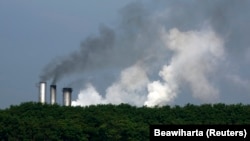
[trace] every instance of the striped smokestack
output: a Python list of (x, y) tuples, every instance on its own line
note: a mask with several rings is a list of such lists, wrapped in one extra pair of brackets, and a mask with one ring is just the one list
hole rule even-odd
[(72, 88), (63, 88), (63, 105), (66, 106), (71, 106), (71, 102)]
[(44, 104), (46, 101), (46, 82), (40, 82), (39, 87), (39, 102)]
[(50, 102), (51, 104), (55, 104), (56, 102), (56, 85), (50, 85)]

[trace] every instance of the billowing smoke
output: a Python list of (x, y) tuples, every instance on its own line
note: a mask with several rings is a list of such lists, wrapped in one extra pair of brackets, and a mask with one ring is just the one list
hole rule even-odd
[(78, 95), (78, 99), (76, 101), (72, 101), (72, 106), (76, 106), (78, 105), (85, 106), (93, 104), (107, 104), (107, 102), (97, 91), (92, 84), (87, 84), (85, 89), (79, 92), (81, 93)]
[(80, 92), (80, 93), (77, 100), (72, 102), (72, 105), (79, 105), (83, 106), (91, 104), (96, 104), (111, 103), (115, 104), (126, 103), (131, 103), (131, 104), (139, 106), (143, 104), (146, 98), (145, 96), (146, 90), (145, 92), (145, 87), (149, 81), (146, 73), (144, 69), (138, 64), (137, 64), (123, 70), (118, 80), (114, 82), (111, 86), (107, 88), (105, 97), (104, 97), (98, 93), (94, 87), (90, 84), (87, 85), (87, 88)]
[[(129, 103), (135, 105), (148, 105), (146, 106), (164, 105), (173, 102), (178, 94), (178, 88), (184, 83), (188, 83), (192, 91), (194, 97), (202, 100), (206, 102), (213, 102), (219, 98), (219, 90), (210, 82), (208, 77), (216, 70), (218, 64), (222, 59), (224, 54), (223, 41), (215, 34), (213, 30), (209, 28), (198, 31), (194, 31), (182, 32), (175, 28), (167, 32), (163, 30), (162, 33), (162, 40), (165, 44), (165, 48), (174, 52), (171, 58), (169, 65), (164, 65), (162, 69), (159, 73), (161, 80), (150, 82), (149, 81), (146, 71), (137, 65), (132, 66), (122, 71), (119, 80), (115, 82), (107, 89), (105, 97), (103, 97), (97, 93), (93, 86), (87, 86), (87, 89), (82, 91), (79, 95), (78, 100), (73, 102), (76, 105), (85, 105), (89, 102), (93, 104), (100, 103), (111, 103), (115, 104), (124, 103)], [(145, 92), (145, 87), (147, 87), (147, 92)], [(88, 102), (84, 102), (87, 98)], [(91, 98), (95, 97), (95, 99)]]
[[(202, 1), (198, 0), (188, 1), (169, 0), (167, 1), (150, 1), (149, 3), (137, 2), (129, 4), (119, 11), (120, 15), (120, 24), (112, 29), (106, 26), (100, 26), (100, 34), (95, 37), (90, 37), (84, 40), (79, 51), (74, 52), (62, 59), (54, 61), (47, 65), (41, 75), (41, 80), (47, 80), (51, 79), (53, 83), (73, 74), (79, 73), (80, 74), (95, 70), (96, 73), (105, 69), (109, 70), (111, 74), (119, 74), (112, 79), (106, 80), (99, 78), (106, 85), (105, 90), (98, 89), (102, 84), (93, 82), (89, 82), (82, 84), (84, 87), (80, 92), (77, 99), (71, 105), (83, 105), (113, 103), (113, 104), (126, 103), (139, 106), (145, 105), (150, 106), (170, 104), (175, 102), (180, 96), (180, 94), (191, 95), (193, 99), (203, 102), (214, 102), (223, 101), (222, 98), (229, 98), (232, 93), (225, 96), (223, 94), (229, 86), (236, 88), (236, 85), (247, 84), (249, 77), (249, 67), (245, 67), (249, 64), (249, 47), (250, 41), (246, 35), (250, 35), (250, 29), (248, 25), (250, 17), (249, 10), (250, 6), (249, 1), (235, 1), (231, 0), (211, 1)], [(228, 81), (229, 79), (234, 80), (233, 86)], [(245, 72), (240, 69), (243, 65)]]
[(163, 30), (163, 39), (165, 42), (167, 48), (174, 52), (169, 65), (165, 65), (162, 69), (159, 74), (163, 80), (163, 82), (157, 81), (152, 82), (148, 86), (148, 90), (149, 92), (147, 102), (146, 100), (145, 105), (151, 106), (160, 105), (164, 105), (172, 101), (176, 97), (178, 93), (178, 89), (184, 82), (188, 83), (192, 91), (193, 97), (200, 99), (206, 102), (212, 102), (218, 99), (219, 95), (219, 90), (215, 87), (209, 81), (209, 76), (216, 70), (218, 63), (222, 60), (224, 53), (223, 41), (217, 36), (211, 28), (203, 29), (200, 31), (194, 31), (182, 32), (174, 28), (167, 33)]
[(68, 56), (67, 57), (62, 59), (63, 60), (56, 60), (50, 63), (46, 66), (45, 67), (40, 77), (41, 81), (46, 81), (50, 79), (52, 79), (52, 84), (56, 83), (58, 81), (64, 77), (68, 75), (85, 71), (90, 69), (94, 69), (97, 67), (101, 67), (107, 64), (103, 63), (109, 61), (107, 56), (109, 56), (110, 55), (108, 51), (113, 49), (115, 35), (111, 28), (109, 28), (105, 26), (101, 26), (100, 29), (100, 33), (99, 37), (90, 37), (85, 40), (81, 45), (81, 46), (80, 50), (72, 53)]

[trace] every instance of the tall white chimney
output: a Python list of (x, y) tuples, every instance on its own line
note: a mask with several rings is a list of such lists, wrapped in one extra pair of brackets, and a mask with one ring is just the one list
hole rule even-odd
[(50, 102), (51, 104), (55, 104), (56, 102), (56, 85), (50, 85)]
[(66, 106), (71, 106), (71, 102), (72, 88), (63, 88), (63, 105)]
[(46, 104), (46, 82), (40, 82), (39, 89), (39, 102), (44, 104), (45, 102)]

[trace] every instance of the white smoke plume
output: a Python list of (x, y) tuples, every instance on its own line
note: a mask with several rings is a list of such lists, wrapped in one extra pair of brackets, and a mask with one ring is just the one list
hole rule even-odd
[(149, 81), (146, 73), (144, 69), (141, 67), (137, 65), (134, 65), (122, 71), (121, 74), (120, 79), (116, 82), (111, 85), (106, 91), (106, 99), (109, 100), (107, 101), (115, 104), (124, 103), (130, 103), (134, 105), (142, 105), (145, 100), (145, 95), (143, 95), (143, 93), (145, 94), (145, 87), (146, 85)]
[(137, 64), (125, 69), (121, 72), (120, 78), (109, 87), (107, 88), (105, 97), (99, 94), (96, 90), (92, 85), (88, 84), (86, 89), (82, 90), (78, 96), (77, 100), (72, 102), (72, 105), (78, 105), (83, 106), (93, 104), (113, 103), (112, 104), (128, 103), (139, 106), (143, 105), (143, 103), (145, 100), (145, 87), (149, 81), (146, 72), (142, 67)]
[(87, 84), (85, 89), (81, 91), (80, 92), (76, 101), (72, 101), (72, 106), (83, 106), (99, 104), (106, 104), (106, 102), (100, 94), (99, 96), (99, 94), (92, 84)]
[(164, 66), (162, 70), (160, 71), (159, 76), (162, 78), (164, 82), (160, 82), (160, 80), (156, 81), (152, 81), (154, 82), (148, 84), (147, 89), (148, 87), (148, 94), (147, 99), (144, 104), (145, 105), (150, 106), (150, 107), (158, 105), (159, 106), (165, 105), (173, 101), (174, 99), (177, 95), (178, 88), (178, 84), (177, 79), (176, 72), (174, 72), (174, 68), (170, 65), (168, 66)]
[(176, 98), (178, 93), (178, 89), (184, 82), (188, 84), (191, 88), (192, 92), (194, 98), (197, 98), (206, 102), (212, 102), (218, 100), (219, 96), (219, 91), (209, 80), (209, 76), (215, 71), (218, 64), (224, 57), (224, 50), (223, 41), (211, 28), (203, 29), (199, 31), (194, 31), (182, 32), (175, 28), (167, 32), (164, 29), (162, 35), (164, 41), (167, 48), (174, 52), (173, 56), (169, 65), (165, 65), (161, 71), (160, 74), (164, 82), (156, 81), (153, 82), (148, 85), (148, 90), (149, 92), (147, 102), (146, 100), (145, 105), (151, 106), (160, 105), (164, 105), (172, 101)]

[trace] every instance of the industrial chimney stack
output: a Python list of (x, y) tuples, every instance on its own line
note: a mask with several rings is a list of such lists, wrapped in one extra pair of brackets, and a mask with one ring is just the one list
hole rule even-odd
[(66, 106), (71, 106), (71, 102), (72, 88), (63, 88), (63, 105)]
[(46, 101), (46, 82), (40, 82), (39, 87), (39, 102), (44, 104)]
[(52, 105), (56, 103), (56, 85), (50, 85), (50, 102)]
[[(66, 106), (71, 106), (71, 102), (72, 92), (73, 91), (72, 88), (63, 88), (63, 105)], [(46, 82), (40, 82), (39, 85), (39, 102), (45, 104), (46, 102)], [(51, 105), (56, 104), (56, 85), (50, 85), (50, 103)]]

